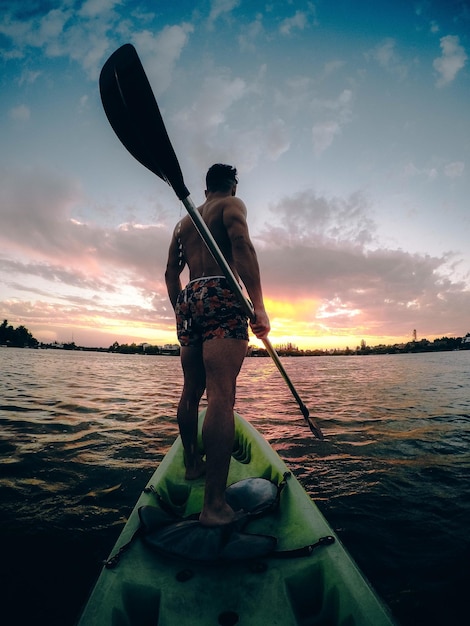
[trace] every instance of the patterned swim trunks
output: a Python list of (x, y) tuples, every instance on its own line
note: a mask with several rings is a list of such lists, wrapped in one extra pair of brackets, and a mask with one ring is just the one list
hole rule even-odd
[(222, 276), (212, 276), (196, 279), (189, 282), (179, 295), (175, 309), (178, 339), (181, 346), (197, 346), (208, 340), (218, 338), (226, 338), (248, 340), (248, 320), (242, 309), (237, 297), (229, 287), (226, 278)]

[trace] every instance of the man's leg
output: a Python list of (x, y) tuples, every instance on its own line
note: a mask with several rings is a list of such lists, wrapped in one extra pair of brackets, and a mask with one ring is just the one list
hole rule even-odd
[(201, 523), (208, 526), (219, 525), (229, 523), (234, 520), (234, 512), (225, 500), (225, 492), (228, 472), (234, 440), (234, 426), (233, 411), (235, 400), (236, 380), (247, 351), (247, 341), (234, 339), (212, 339), (203, 343), (203, 359), (206, 376), (206, 384), (208, 405), (203, 428), (203, 440), (206, 457), (206, 478), (204, 506), (200, 516)]
[(178, 425), (185, 453), (186, 478), (190, 480), (198, 478), (204, 473), (205, 467), (200, 454), (198, 454), (197, 445), (198, 415), (199, 403), (205, 388), (205, 375), (201, 347), (181, 347), (180, 351), (182, 368), (184, 376), (184, 384), (177, 412)]

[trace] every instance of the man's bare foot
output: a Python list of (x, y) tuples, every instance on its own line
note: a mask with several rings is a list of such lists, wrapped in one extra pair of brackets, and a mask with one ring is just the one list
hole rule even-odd
[(212, 510), (203, 509), (199, 517), (199, 521), (202, 526), (209, 527), (225, 526), (237, 521), (244, 517), (245, 513), (243, 510), (235, 511), (226, 503), (225, 506)]
[(205, 463), (202, 458), (198, 457), (194, 463), (190, 465), (186, 464), (186, 468), (185, 477), (186, 480), (195, 480), (205, 475), (206, 467)]

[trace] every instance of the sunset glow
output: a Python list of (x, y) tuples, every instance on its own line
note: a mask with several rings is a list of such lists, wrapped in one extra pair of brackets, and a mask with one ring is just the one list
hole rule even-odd
[(129, 155), (116, 137), (103, 112), (98, 89), (99, 72), (109, 55), (125, 42), (135, 45), (154, 91), (194, 202), (204, 201), (204, 174), (213, 162), (233, 163), (239, 170), (238, 194), (247, 205), (249, 229), (258, 254), (273, 344), (293, 344), (302, 349), (328, 349), (401, 343), (417, 338), (461, 337), (470, 331), (470, 214), (470, 146), (464, 129), (470, 128), (469, 22), (459, 4), (431, 0), (425, 3), (341, 3), (300, 1), (265, 5), (247, 2), (163, 3), (123, 0), (71, 0), (59, 9), (37, 2), (26, 10), (15, 0), (5, 0), (0, 17), (2, 73), (0, 172), (0, 316), (14, 326), (25, 325), (39, 341), (74, 342), (78, 345), (105, 347), (117, 343), (175, 344), (175, 322), (163, 279), (173, 226), (186, 212), (173, 190)]

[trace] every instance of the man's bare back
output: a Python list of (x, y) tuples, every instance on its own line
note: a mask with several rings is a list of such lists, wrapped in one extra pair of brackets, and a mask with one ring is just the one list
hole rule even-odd
[[(264, 308), (257, 256), (250, 238), (246, 219), (247, 211), (244, 202), (233, 195), (220, 192), (206, 192), (206, 200), (198, 209), (232, 270), (236, 278), (240, 278), (247, 290), (254, 309), (256, 320), (252, 324), (252, 331), (261, 338), (269, 333), (269, 322)], [(177, 225), (174, 231), (170, 247), (166, 278), (169, 295), (173, 308), (182, 287), (179, 277), (185, 265), (189, 266), (190, 280), (206, 276), (215, 276), (222, 275), (222, 271), (202, 240), (190, 217), (186, 216)]]
[[(244, 203), (236, 197), (214, 197), (211, 193), (211, 198), (206, 200), (198, 209), (225, 258), (236, 276), (237, 272), (233, 262), (232, 245), (226, 224), (230, 225), (239, 220), (238, 213), (243, 217), (243, 221), (246, 217), (246, 209)], [(175, 231), (181, 245), (186, 262), (190, 270), (190, 280), (206, 276), (222, 275), (221, 269), (207, 248), (193, 224), (190, 217), (186, 216), (180, 222)]]

